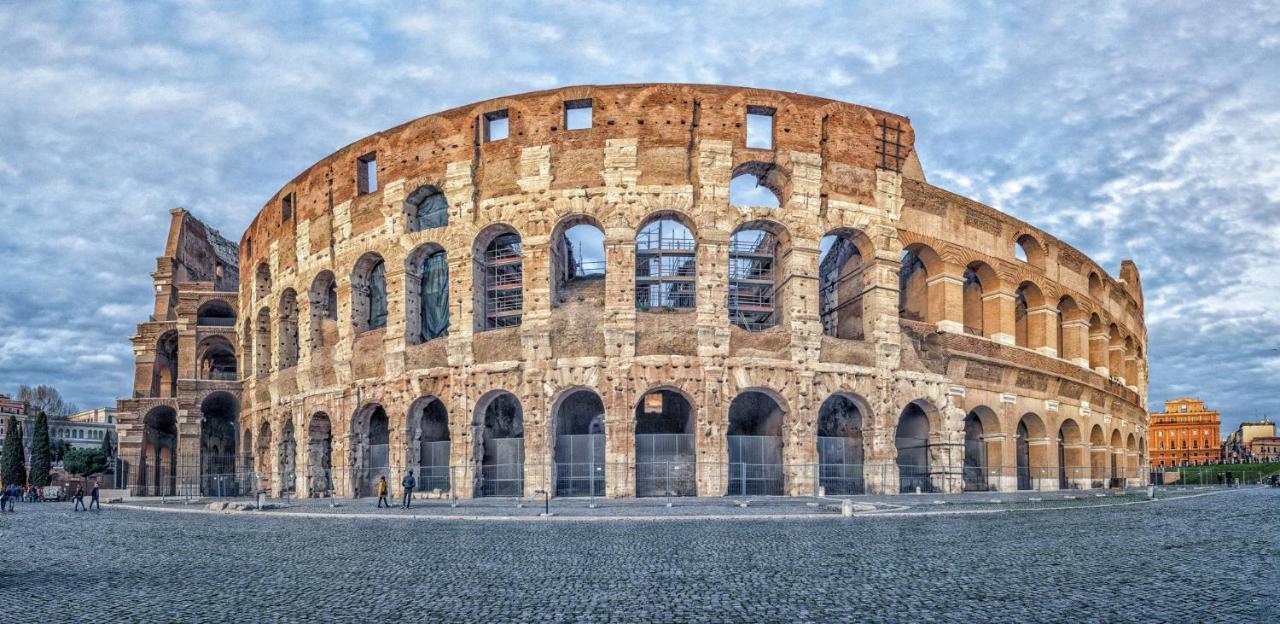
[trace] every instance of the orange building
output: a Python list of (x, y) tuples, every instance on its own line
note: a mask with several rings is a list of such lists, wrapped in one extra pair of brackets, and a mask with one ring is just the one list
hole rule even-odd
[(1221, 456), (1220, 441), (1220, 412), (1207, 410), (1202, 400), (1191, 398), (1180, 398), (1165, 402), (1165, 412), (1152, 414), (1150, 422), (1150, 438), (1151, 442), (1150, 461), (1153, 468), (1212, 463), (1218, 462)]

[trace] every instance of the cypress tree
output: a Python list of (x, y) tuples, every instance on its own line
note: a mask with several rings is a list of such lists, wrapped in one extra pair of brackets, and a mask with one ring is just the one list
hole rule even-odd
[(111, 435), (109, 431), (104, 433), (100, 450), (105, 458), (109, 461), (114, 455), (114, 449), (112, 448)]
[(29, 476), (31, 483), (39, 487), (47, 486), (50, 482), (51, 450), (47, 414), (41, 410), (36, 417), (33, 433), (31, 461)]
[(0, 480), (5, 486), (12, 485), (26, 485), (25, 459), (21, 431), (16, 416), (11, 414), (7, 422), (7, 429), (2, 451), (0, 451)]

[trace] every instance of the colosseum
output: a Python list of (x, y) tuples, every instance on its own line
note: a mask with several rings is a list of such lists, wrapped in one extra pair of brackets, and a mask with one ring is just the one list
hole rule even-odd
[(1110, 487), (1145, 483), (1147, 363), (1142, 291), (1137, 267), (1126, 259), (1116, 279), (1068, 243), (988, 206), (928, 184), (915, 148), (916, 134), (908, 118), (857, 105), (792, 93), (724, 86), (655, 84), (571, 87), (494, 99), (417, 119), (350, 144), (300, 173), (266, 202), (236, 247), (178, 208), (155, 277), (156, 312), (133, 339), (137, 362), (133, 398), (120, 400), (120, 445), (130, 486), (142, 494), (268, 492), (278, 496), (368, 496), (382, 474), (393, 484), (412, 469), (422, 497), (528, 496), (825, 495)]

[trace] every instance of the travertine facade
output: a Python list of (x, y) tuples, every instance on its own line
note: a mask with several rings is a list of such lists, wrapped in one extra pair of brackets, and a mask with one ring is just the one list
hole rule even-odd
[[(727, 437), (744, 434), (777, 441), (780, 491), (799, 495), (816, 491), (826, 463), (857, 465), (856, 491), (941, 490), (1098, 485), (1112, 478), (1142, 481), (1146, 438), (1146, 336), (1138, 271), (1126, 260), (1115, 280), (1078, 250), (1025, 223), (925, 182), (909, 119), (860, 106), (795, 94), (741, 88), (661, 84), (568, 88), (492, 100), (422, 118), (358, 141), (302, 172), (267, 203), (241, 240), (238, 333), (244, 399), (237, 440), (253, 458), (261, 486), (305, 494), (365, 492), (369, 467), (423, 467), (429, 441), (448, 440), (449, 486), (457, 496), (471, 496), (496, 475), (473, 469), (493, 456), (480, 437), (523, 438), (523, 493), (556, 487), (557, 434), (590, 433), (565, 413), (588, 389), (603, 407), (590, 432), (602, 431), (609, 496), (644, 494), (636, 435), (663, 431), (639, 420), (672, 416), (687, 402), (690, 422), (669, 431), (687, 436), (697, 494), (723, 495), (743, 468)], [(566, 280), (564, 230), (583, 223), (603, 233), (603, 282)], [(756, 291), (735, 271), (750, 254), (734, 234), (744, 229), (766, 232), (771, 242)], [(447, 306), (424, 308), (429, 257), (443, 251), (448, 262)], [(730, 202), (730, 181), (746, 173), (779, 200), (776, 208)], [(657, 220), (690, 234), (691, 242), (657, 236), (677, 261), (664, 266), (647, 234)], [(770, 117), (763, 147), (748, 147), (748, 113)], [(841, 461), (819, 452), (819, 436), (847, 441)], [(570, 109), (590, 109), (590, 128), (566, 129)], [(422, 217), (432, 201), (447, 203), (447, 219)], [(440, 310), (448, 311), (447, 336), (426, 325), (438, 326)], [(428, 435), (426, 421), (438, 417), (448, 424)]]

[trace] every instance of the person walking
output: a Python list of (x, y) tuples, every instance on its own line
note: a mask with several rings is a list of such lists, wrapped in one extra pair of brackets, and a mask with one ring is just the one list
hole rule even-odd
[(388, 490), (385, 475), (379, 477), (380, 478), (377, 489), (378, 497), (377, 507), (381, 508), (385, 505), (388, 509), (390, 506), (387, 497), (387, 492)]
[(412, 493), (416, 485), (416, 481), (413, 475), (413, 471), (409, 470), (406, 475), (402, 480), (403, 499), (401, 508), (405, 509), (409, 509), (411, 504)]
[(10, 507), (10, 502), (11, 486), (5, 486), (0, 489), (0, 512), (6, 511), (6, 508)]
[(84, 505), (83, 498), (83, 487), (77, 483), (74, 495), (75, 506), (73, 511), (88, 510)]
[(91, 500), (88, 509), (93, 509), (96, 504), (97, 507), (97, 511), (101, 512), (100, 497), (100, 492), (99, 483), (95, 480), (91, 492)]

